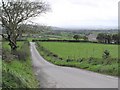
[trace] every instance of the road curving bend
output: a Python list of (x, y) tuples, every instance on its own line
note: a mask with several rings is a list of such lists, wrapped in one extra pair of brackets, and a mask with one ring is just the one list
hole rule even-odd
[(43, 88), (118, 88), (118, 78), (116, 77), (104, 75), (93, 72), (80, 69), (73, 68), (67, 67), (63, 67), (54, 65), (48, 62), (41, 56), (37, 50), (34, 42), (30, 42), (30, 46), (31, 52), (32, 62), (35, 74), (37, 77), (37, 78), (40, 82), (40, 87)]

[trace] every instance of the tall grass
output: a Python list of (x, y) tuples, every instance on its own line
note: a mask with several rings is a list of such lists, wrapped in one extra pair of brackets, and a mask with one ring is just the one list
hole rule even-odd
[[(32, 67), (30, 55), (29, 42), (25, 41), (27, 42), (18, 42), (19, 47), (17, 51), (18, 51), (17, 54), (16, 54), (17, 56), (18, 52), (24, 52), (22, 53), (26, 52), (27, 56), (26, 54), (25, 60), (22, 60), (22, 58), (20, 59), (16, 58), (12, 58), (12, 60), (9, 60), (9, 62), (5, 60), (1, 60), (3, 61), (2, 72), (3, 73), (2, 76), (3, 78), (2, 87), (6, 89), (6, 88), (10, 89), (19, 88), (37, 88), (38, 86), (38, 82), (35, 77), (33, 72)], [(10, 53), (10, 49), (8, 45), (8, 42), (3, 42), (3, 49), (4, 49), (8, 50), (7, 54), (11, 55)]]

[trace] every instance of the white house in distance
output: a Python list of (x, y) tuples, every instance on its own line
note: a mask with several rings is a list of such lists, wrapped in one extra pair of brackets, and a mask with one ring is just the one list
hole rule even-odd
[(97, 34), (92, 34), (88, 35), (88, 40), (91, 41), (97, 41), (96, 36), (97, 38)]

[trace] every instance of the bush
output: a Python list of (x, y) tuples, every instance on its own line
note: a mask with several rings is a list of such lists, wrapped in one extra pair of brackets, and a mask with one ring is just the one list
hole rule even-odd
[(54, 54), (53, 53), (53, 57), (58, 57), (58, 55)]
[(71, 62), (75, 60), (69, 59), (67, 59), (66, 62)]
[(110, 57), (110, 52), (107, 50), (105, 50), (102, 57), (104, 58), (102, 59), (106, 59)]

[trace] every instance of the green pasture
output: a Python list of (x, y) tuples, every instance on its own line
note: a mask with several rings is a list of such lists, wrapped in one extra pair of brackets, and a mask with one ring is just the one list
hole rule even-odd
[(87, 58), (91, 57), (98, 58), (102, 58), (102, 57), (104, 50), (108, 50), (110, 52), (111, 58), (118, 58), (118, 45), (105, 44), (89, 43), (79, 42), (81, 43), (76, 43), (60, 42), (39, 42), (40, 46), (41, 45), (48, 50), (56, 54), (60, 57), (65, 58), (65, 59), (69, 57), (70, 58), (77, 58), (75, 59), (80, 58)]

